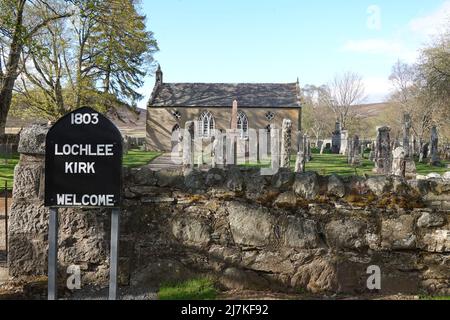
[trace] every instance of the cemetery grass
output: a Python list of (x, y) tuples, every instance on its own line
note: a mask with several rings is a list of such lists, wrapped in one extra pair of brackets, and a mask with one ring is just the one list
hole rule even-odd
[[(366, 175), (370, 176), (374, 175), (373, 171), (374, 167), (374, 163), (367, 158), (363, 159), (361, 165), (357, 167), (353, 167), (348, 164), (346, 156), (331, 154), (312, 154), (313, 158), (312, 161), (306, 164), (306, 171), (309, 172), (315, 171), (321, 175), (327, 175), (336, 174), (342, 176), (350, 176), (355, 175), (362, 176)], [(417, 172), (420, 175), (427, 175), (431, 173), (437, 173), (442, 174), (450, 170), (446, 167), (450, 162), (443, 162), (441, 166), (436, 167), (423, 163), (424, 164), (416, 162)], [(245, 167), (255, 167), (266, 168), (270, 167), (270, 160), (266, 160), (259, 163), (248, 163), (242, 166)], [(296, 156), (291, 156), (291, 169), (295, 168)]]
[(6, 180), (7, 184), (8, 190), (11, 190), (13, 186), (14, 170), (15, 167), (18, 163), (20, 158), (20, 154), (15, 154), (11, 156), (8, 156), (6, 159), (3, 155), (0, 159), (0, 188), (3, 190), (5, 182)]
[(129, 150), (128, 154), (124, 155), (123, 160), (123, 165), (124, 167), (133, 168), (137, 168), (148, 164), (156, 158), (162, 155), (162, 153), (151, 151), (143, 151), (136, 149), (131, 149), (133, 150)]
[(200, 278), (198, 279), (194, 279), (183, 282), (177, 283), (169, 283), (162, 285), (158, 293), (158, 299), (161, 300), (215, 300), (217, 297), (218, 291), (215, 286), (213, 280), (206, 278)]

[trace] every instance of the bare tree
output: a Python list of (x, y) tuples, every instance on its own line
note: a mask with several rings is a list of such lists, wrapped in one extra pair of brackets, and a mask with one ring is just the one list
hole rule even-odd
[(340, 122), (343, 128), (347, 128), (350, 122), (354, 119), (357, 114), (354, 107), (364, 101), (366, 97), (365, 94), (365, 88), (362, 77), (358, 74), (351, 72), (347, 72), (341, 75), (336, 75), (332, 82), (329, 83), (324, 89), (326, 94), (323, 96), (324, 102), (334, 113), (336, 117)]

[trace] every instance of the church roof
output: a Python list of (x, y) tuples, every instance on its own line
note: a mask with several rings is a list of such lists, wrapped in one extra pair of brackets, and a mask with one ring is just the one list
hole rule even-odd
[(256, 107), (291, 108), (300, 107), (300, 96), (299, 88), (297, 83), (278, 84), (274, 83), (242, 83), (236, 84), (214, 83), (162, 83), (157, 83), (149, 103), (149, 107), (231, 107), (234, 100), (238, 101), (239, 107)]

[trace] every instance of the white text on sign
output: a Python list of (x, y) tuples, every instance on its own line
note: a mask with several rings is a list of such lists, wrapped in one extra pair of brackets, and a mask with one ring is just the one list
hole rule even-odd
[(96, 207), (113, 207), (115, 204), (114, 195), (82, 195), (81, 197), (77, 197), (77, 195), (73, 194), (57, 194), (57, 205), (62, 207), (67, 206), (72, 206), (89, 207), (87, 206)]
[(86, 145), (80, 144), (71, 145), (67, 144), (62, 146), (55, 144), (55, 155), (58, 156), (115, 156), (113, 151), (114, 145), (110, 144), (99, 144), (94, 146), (87, 144)]
[(97, 125), (99, 122), (99, 114), (95, 113), (89, 114), (85, 114), (77, 113), (71, 115), (71, 124), (74, 125)]

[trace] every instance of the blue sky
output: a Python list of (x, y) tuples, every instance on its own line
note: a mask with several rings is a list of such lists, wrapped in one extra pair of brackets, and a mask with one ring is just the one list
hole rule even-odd
[[(381, 101), (389, 93), (390, 87), (388, 79), (393, 64), (399, 59), (408, 62), (414, 62), (418, 56), (418, 49), (429, 43), (450, 19), (450, 0), (340, 0), (150, 0), (142, 0), (142, 12), (147, 15), (148, 28), (153, 31), (161, 49), (155, 57), (162, 67), (165, 82), (295, 82), (299, 76), (301, 84), (323, 84), (329, 82), (338, 72), (353, 71), (362, 75), (366, 84), (367, 102)], [(152, 91), (154, 78), (149, 76), (141, 92), (146, 96), (139, 106), (144, 107)]]

